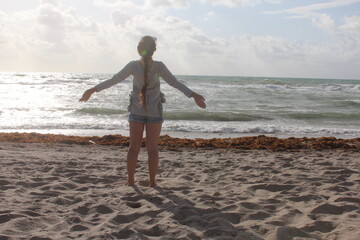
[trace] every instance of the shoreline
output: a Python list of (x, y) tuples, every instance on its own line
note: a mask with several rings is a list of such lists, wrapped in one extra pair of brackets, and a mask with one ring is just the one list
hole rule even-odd
[[(336, 149), (360, 151), (360, 138), (344, 139), (340, 139), (333, 137), (320, 137), (316, 138), (306, 137), (297, 138), (293, 137), (283, 138), (262, 135), (241, 137), (217, 138), (178, 138), (167, 135), (161, 135), (159, 141), (159, 147), (172, 150), (184, 148), (220, 149), (264, 150), (273, 150), (277, 151), (296, 150), (308, 149), (313, 150), (323, 150)], [(29, 143), (46, 143), (50, 144), (59, 143), (69, 144), (90, 145), (104, 145), (129, 146), (129, 137), (118, 134), (116, 135), (92, 136), (76, 136), (57, 134), (25, 133), (11, 132), (13, 133), (0, 133), (0, 142)], [(145, 138), (142, 143), (145, 144)]]
[[(334, 137), (338, 139), (349, 139), (360, 138), (360, 137), (352, 135), (342, 134), (322, 134), (324, 135), (316, 134), (293, 134), (267, 133), (229, 133), (199, 132), (195, 132), (189, 131), (185, 132), (179, 131), (168, 131), (162, 130), (160, 135), (167, 135), (174, 138), (178, 138), (195, 139), (200, 138), (204, 139), (221, 138), (229, 138), (250, 137), (254, 137), (262, 135), (269, 137), (274, 137), (283, 139), (290, 138), (301, 138), (305, 137), (310, 138), (320, 138), (324, 137), (329, 138)], [(107, 135), (121, 135), (127, 137), (129, 136), (129, 130), (120, 130), (86, 129), (62, 129), (50, 130), (28, 129), (2, 129), (0, 133), (30, 133), (49, 134), (70, 136), (89, 137), (101, 137)]]

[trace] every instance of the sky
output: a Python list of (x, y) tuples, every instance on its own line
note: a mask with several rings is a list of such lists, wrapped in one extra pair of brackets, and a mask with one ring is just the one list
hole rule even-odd
[(154, 56), (155, 60), (163, 61), (175, 75), (257, 76), (262, 77), (332, 78), (339, 79), (360, 79), (360, 0), (179, 0), (0, 0), (0, 72), (64, 72), (87, 73), (116, 73), (129, 61), (139, 59), (136, 49), (140, 37), (148, 34), (157, 38), (157, 50)]

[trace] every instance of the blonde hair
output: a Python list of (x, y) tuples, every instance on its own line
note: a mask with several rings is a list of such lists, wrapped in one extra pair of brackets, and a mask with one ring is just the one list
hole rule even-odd
[(149, 61), (152, 60), (152, 57), (156, 49), (156, 38), (155, 38), (151, 36), (143, 36), (139, 42), (137, 49), (144, 62), (144, 85), (141, 90), (139, 96), (141, 105), (144, 106), (145, 112), (146, 110), (146, 93), (148, 85), (148, 77), (149, 65)]

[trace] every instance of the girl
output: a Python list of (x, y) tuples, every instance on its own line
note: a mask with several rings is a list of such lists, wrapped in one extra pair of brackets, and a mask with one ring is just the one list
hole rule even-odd
[(131, 75), (133, 76), (133, 90), (130, 96), (130, 104), (128, 108), (129, 113), (130, 143), (127, 156), (127, 161), (128, 185), (131, 186), (135, 184), (135, 180), (134, 176), (139, 152), (141, 147), (144, 129), (146, 130), (146, 145), (148, 156), (149, 178), (149, 187), (156, 187), (156, 175), (159, 161), (158, 152), (158, 140), (160, 135), (163, 119), (162, 103), (165, 102), (164, 96), (160, 91), (160, 84), (159, 77), (165, 80), (168, 84), (184, 93), (187, 97), (191, 97), (200, 108), (206, 108), (205, 99), (200, 95), (194, 92), (177, 80), (173, 74), (168, 70), (164, 63), (151, 59), (156, 49), (156, 38), (149, 36), (143, 36), (140, 41), (137, 48), (138, 52), (141, 56), (140, 60), (130, 62), (119, 72), (110, 79), (103, 82), (90, 89), (86, 90), (80, 100), (84, 102), (88, 101), (92, 94), (108, 88), (126, 79)]

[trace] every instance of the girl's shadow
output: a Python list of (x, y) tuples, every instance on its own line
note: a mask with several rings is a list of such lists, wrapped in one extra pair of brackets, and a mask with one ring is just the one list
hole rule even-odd
[[(166, 187), (155, 187), (156, 193), (148, 194), (142, 192), (138, 187), (134, 186), (133, 188), (137, 195), (122, 199), (127, 201), (128, 206), (133, 204), (133, 208), (139, 208), (143, 205), (137, 201), (144, 200), (153, 205), (159, 210), (151, 213), (155, 218), (157, 214), (166, 212), (171, 214), (170, 216), (178, 225), (186, 227), (183, 229), (193, 229), (192, 233), (188, 234), (189, 239), (235, 239), (240, 240), (244, 239), (259, 240), (263, 239), (255, 235), (239, 225), (243, 216), (246, 215), (239, 212), (224, 212), (216, 207), (203, 208), (197, 207), (195, 203), (187, 199), (176, 194), (176, 191), (192, 191), (191, 187), (168, 188)], [(165, 228), (162, 233), (165, 233)], [(199, 231), (202, 234), (199, 236)]]

